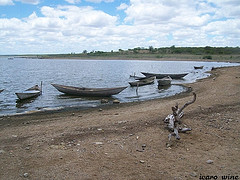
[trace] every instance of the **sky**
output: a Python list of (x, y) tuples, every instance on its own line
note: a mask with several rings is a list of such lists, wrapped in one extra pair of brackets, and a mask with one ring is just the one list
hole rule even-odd
[(149, 46), (158, 47), (169, 47), (173, 45), (176, 47), (203, 47), (207, 46), (220, 47), (235, 47), (240, 45), (240, 0), (0, 0), (0, 55), (17, 54), (44, 54), (67, 53), (82, 53), (85, 49), (89, 52), (94, 51), (114, 51), (132, 49), (138, 47), (148, 48)]

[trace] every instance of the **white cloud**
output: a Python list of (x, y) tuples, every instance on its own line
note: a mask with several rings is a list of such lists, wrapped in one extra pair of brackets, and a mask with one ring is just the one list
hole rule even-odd
[(75, 4), (81, 2), (81, 0), (64, 0), (67, 2), (71, 4)]
[[(199, 7), (204, 5), (202, 2), (198, 3), (192, 0), (186, 1), (188, 0), (131, 0), (131, 5), (127, 8), (126, 12), (127, 16), (125, 20), (127, 22), (132, 22), (135, 24), (150, 24), (152, 23), (156, 24), (160, 24), (168, 22), (169, 23), (179, 24), (190, 26), (201, 26), (209, 20), (209, 16), (205, 14), (209, 12), (202, 8), (200, 11)], [(205, 8), (210, 8), (210, 5), (209, 5), (205, 4)], [(197, 8), (198, 5), (198, 9)]]
[[(96, 41), (100, 40), (100, 42), (104, 39), (108, 28), (114, 27), (117, 21), (117, 17), (111, 16), (107, 14), (102, 11), (95, 10), (91, 7), (63, 6), (59, 6), (56, 8), (45, 6), (41, 8), (42, 16), (39, 16), (34, 12), (28, 17), (22, 20), (14, 18), (15, 19), (0, 19), (0, 38), (2, 42), (8, 42), (8, 44), (14, 44), (13, 49), (9, 47), (10, 49), (6, 50), (7, 47), (0, 49), (0, 55), (6, 51), (18, 51), (18, 53), (23, 53), (27, 50), (30, 53), (39, 53), (39, 49), (43, 48), (42, 52), (54, 53), (59, 52), (66, 52), (73, 51), (82, 52), (81, 48), (87, 49), (84, 47), (92, 48), (93, 45), (97, 45)], [(59, 47), (66, 48), (59, 50)], [(102, 45), (99, 45), (99, 48), (102, 48)], [(87, 45), (88, 41), (91, 44)], [(51, 45), (51, 48), (47, 47)]]
[(97, 3), (106, 2), (107, 3), (114, 2), (114, 0), (84, 0), (88, 2)]
[(238, 0), (210, 0), (208, 1), (212, 3), (212, 4), (216, 4), (215, 5), (218, 10), (216, 13), (216, 18), (240, 18), (240, 1)]
[[(59, 6), (55, 7), (45, 6), (41, 7), (40, 15), (34, 12), (26, 18), (22, 19), (12, 18), (13, 19), (0, 18), (0, 54), (8, 53), (58, 53), (81, 52), (85, 49), (89, 51), (94, 50), (102, 50), (106, 51), (139, 47), (146, 47), (151, 46), (158, 47), (175, 45), (178, 46), (239, 46), (240, 38), (240, 21), (237, 1), (224, 0), (206, 0), (202, 1), (188, 0), (130, 0), (129, 5), (122, 3), (116, 8), (125, 12), (126, 16), (123, 23), (119, 23), (120, 17), (107, 14), (103, 11), (95, 9), (89, 6)], [(97, 0), (93, 2), (99, 2), (102, 0)]]
[(40, 3), (40, 0), (0, 0), (0, 6), (10, 5), (14, 5), (14, 1), (16, 1), (27, 4), (31, 4), (36, 5)]
[(223, 21), (218, 21), (209, 23), (208, 25), (203, 28), (206, 32), (212, 35), (217, 36), (222, 36), (224, 35), (230, 37), (234, 37), (238, 39), (240, 43), (240, 36), (239, 37), (240, 31), (240, 20), (238, 19), (234, 20), (230, 19), (231, 20)]
[(117, 6), (117, 10), (123, 10), (127, 8), (129, 6), (127, 4), (123, 3), (122, 2), (118, 8)]
[(0, 6), (10, 5), (14, 5), (13, 1), (11, 0), (0, 0)]
[(36, 5), (40, 3), (40, 0), (16, 0), (14, 1), (19, 1), (19, 2), (27, 4), (31, 4)]

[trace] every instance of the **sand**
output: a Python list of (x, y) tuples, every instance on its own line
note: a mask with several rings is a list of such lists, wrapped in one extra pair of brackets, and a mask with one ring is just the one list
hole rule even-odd
[(182, 119), (182, 124), (193, 129), (190, 133), (180, 134), (181, 140), (172, 139), (170, 147), (166, 146), (169, 132), (165, 127), (163, 120), (171, 111), (171, 107), (178, 102), (180, 106), (192, 99), (192, 92), (184, 93), (170, 98), (153, 100), (135, 103), (119, 104), (86, 110), (77, 110), (58, 112), (38, 113), (16, 116), (0, 117), (0, 180), (19, 179), (133, 179), (203, 179), (209, 176), (220, 179), (224, 176), (232, 176), (236, 179), (240, 179), (240, 83), (240, 66), (217, 69), (212, 71), (212, 76), (192, 84), (186, 84), (198, 95), (195, 103), (187, 107), (184, 111), (185, 115)]

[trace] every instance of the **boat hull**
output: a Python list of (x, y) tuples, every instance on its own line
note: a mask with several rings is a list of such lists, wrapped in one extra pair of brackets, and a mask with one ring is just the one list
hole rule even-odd
[(165, 77), (169, 77), (168, 76), (172, 78), (173, 79), (181, 79), (189, 73), (175, 74), (158, 74), (152, 73), (140, 72), (147, 77), (156, 76), (157, 79), (161, 79)]
[(145, 78), (138, 81), (130, 82), (128, 83), (132, 86), (142, 86), (146, 85), (153, 84), (155, 79), (155, 76), (149, 78)]
[(24, 91), (26, 92), (19, 93), (15, 93), (19, 99), (19, 100), (23, 100), (35, 97), (39, 96), (41, 93), (41, 91)]
[(42, 94), (42, 81), (41, 84), (41, 88), (37, 85), (34, 86), (24, 91), (19, 93), (15, 93), (19, 100), (23, 100), (31, 98), (36, 97)]
[(194, 69), (203, 69), (204, 66), (194, 66)]
[(5, 89), (0, 89), (0, 94), (3, 90)]
[(127, 86), (123, 87), (111, 88), (90, 88), (78, 87), (68, 86), (56, 84), (52, 84), (52, 86), (53, 86), (59, 91), (66, 94), (78, 96), (100, 96), (98, 97), (111, 96), (120, 93), (122, 91), (127, 88)]

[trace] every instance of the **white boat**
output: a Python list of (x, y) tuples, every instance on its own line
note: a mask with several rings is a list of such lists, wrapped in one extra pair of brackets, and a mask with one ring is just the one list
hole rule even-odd
[(17, 96), (19, 100), (23, 100), (31, 98), (36, 97), (42, 94), (42, 84), (41, 82), (41, 87), (40, 87), (37, 85), (34, 86), (24, 91), (19, 93), (15, 93)]
[(171, 85), (172, 78), (169, 76), (168, 77), (164, 77), (164, 78), (158, 80), (158, 86), (167, 86)]

